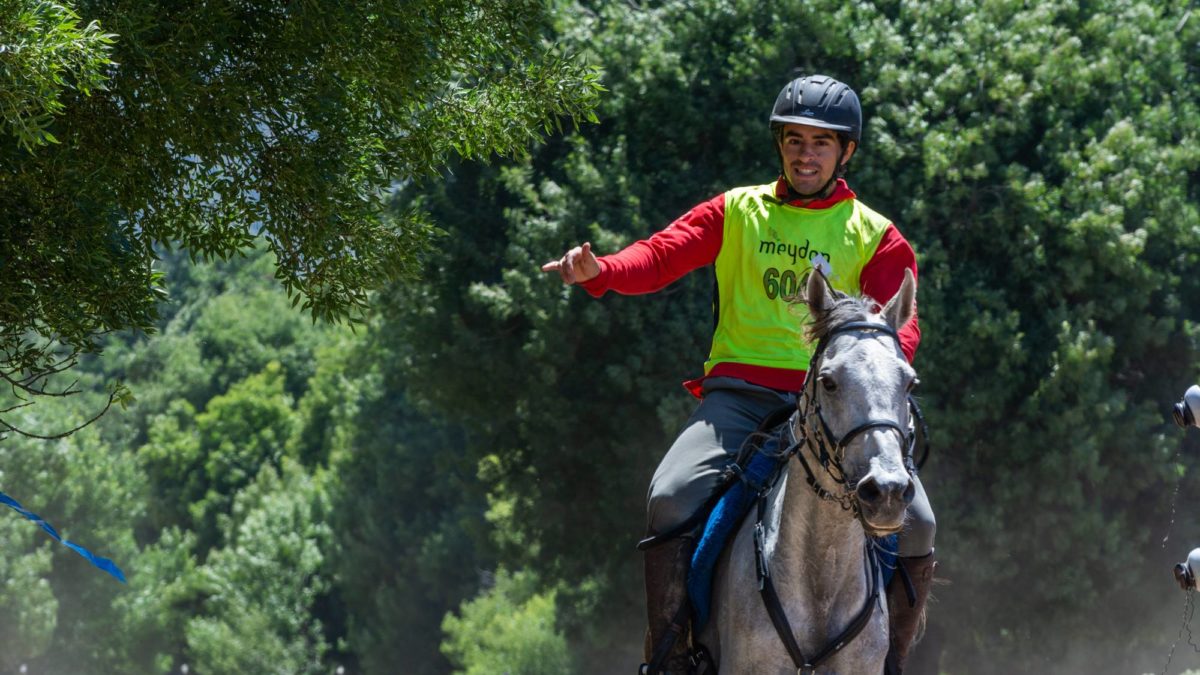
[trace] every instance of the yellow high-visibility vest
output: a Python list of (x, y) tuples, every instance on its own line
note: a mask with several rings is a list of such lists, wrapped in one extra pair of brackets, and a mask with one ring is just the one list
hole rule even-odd
[(833, 288), (849, 293), (860, 293), (860, 274), (873, 255), (891, 221), (852, 198), (842, 201), (828, 208), (810, 209), (782, 203), (775, 195), (775, 183), (735, 189), (725, 192), (725, 216), (722, 246), (715, 262), (716, 292), (716, 324), (710, 354), (705, 364), (706, 376), (717, 363), (725, 362), (794, 370), (807, 370), (813, 349), (802, 335), (809, 311), (802, 301), (805, 284), (815, 261), (827, 260), (826, 274)]

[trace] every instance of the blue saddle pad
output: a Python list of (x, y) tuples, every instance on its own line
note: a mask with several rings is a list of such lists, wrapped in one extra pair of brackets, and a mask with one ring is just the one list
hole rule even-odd
[(740, 480), (730, 487), (714, 507), (693, 555), (689, 571), (687, 586), (693, 609), (693, 627), (696, 633), (703, 629), (709, 617), (713, 575), (717, 561), (726, 544), (729, 537), (737, 528), (755, 502), (758, 493), (746, 483), (762, 484), (776, 468), (778, 460), (757, 452), (744, 470), (745, 480)]
[[(706, 625), (710, 615), (713, 576), (717, 562), (731, 534), (736, 530), (755, 502), (757, 494), (748, 483), (761, 485), (776, 468), (778, 460), (757, 452), (743, 473), (747, 480), (740, 480), (731, 487), (714, 507), (693, 555), (688, 575), (687, 588), (693, 611), (693, 634), (698, 634)], [(883, 574), (884, 588), (889, 583), (895, 567), (898, 536), (894, 534), (875, 539)]]

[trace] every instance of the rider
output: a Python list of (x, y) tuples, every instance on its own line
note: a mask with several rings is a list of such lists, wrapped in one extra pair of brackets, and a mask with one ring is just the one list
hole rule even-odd
[[(906, 268), (916, 273), (915, 253), (897, 228), (887, 219), (863, 205), (841, 177), (860, 142), (862, 121), (859, 98), (848, 85), (820, 74), (789, 81), (778, 96), (769, 120), (783, 174), (770, 184), (732, 189), (694, 207), (666, 228), (611, 255), (596, 257), (588, 242), (541, 267), (597, 297), (610, 290), (627, 295), (655, 292), (695, 269), (713, 263), (717, 284), (714, 301), (716, 325), (703, 377), (683, 383), (701, 402), (656, 470), (649, 487), (647, 529), (650, 536), (667, 532), (687, 519), (709, 496), (744, 441), (766, 415), (785, 404), (795, 406), (811, 353), (792, 305), (803, 285), (801, 280), (817, 265), (836, 289), (887, 301), (899, 290)], [(908, 574), (895, 574), (888, 590), (891, 619), (889, 672), (901, 672), (929, 591), (935, 565), (933, 556), (934, 518), (922, 486), (915, 476), (916, 492), (899, 545), (899, 563)], [(671, 622), (686, 598), (685, 582), (695, 536), (683, 536), (645, 551), (645, 573), (648, 619), (646, 659), (665, 634), (685, 631)], [(902, 352), (911, 361), (920, 338), (916, 317), (899, 331)], [(685, 640), (677, 640), (664, 672), (688, 672)]]

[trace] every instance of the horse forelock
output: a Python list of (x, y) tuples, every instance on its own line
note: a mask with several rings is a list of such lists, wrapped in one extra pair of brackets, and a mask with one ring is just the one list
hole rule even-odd
[(819, 313), (811, 313), (810, 322), (806, 329), (806, 337), (814, 344), (831, 334), (837, 327), (850, 322), (859, 321), (867, 321), (878, 315), (876, 301), (867, 296), (849, 295), (840, 291), (833, 290), (834, 305)]

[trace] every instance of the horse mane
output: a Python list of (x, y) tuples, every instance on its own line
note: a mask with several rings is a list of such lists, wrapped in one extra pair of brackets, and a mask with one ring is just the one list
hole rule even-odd
[(810, 322), (805, 331), (806, 337), (814, 344), (828, 336), (836, 327), (852, 321), (866, 321), (877, 314), (878, 303), (868, 296), (852, 295), (830, 288), (834, 300), (833, 306), (820, 313), (810, 311)]

